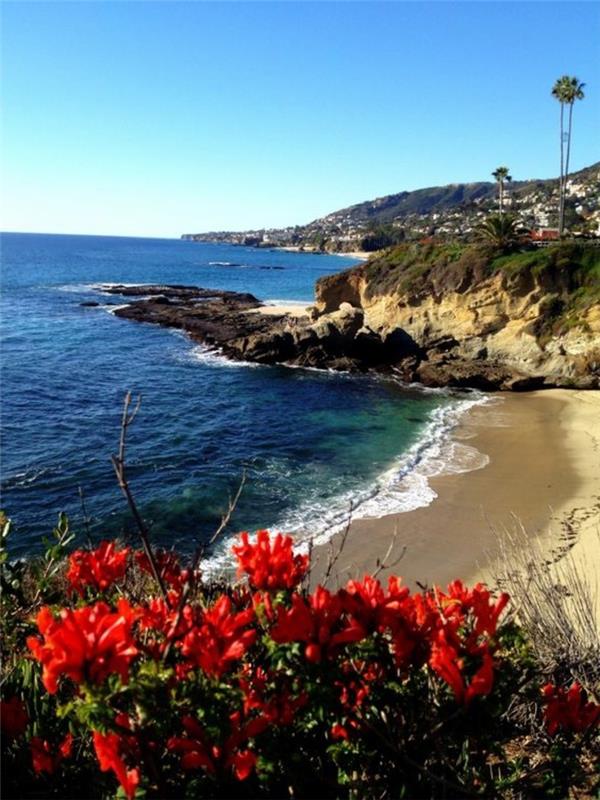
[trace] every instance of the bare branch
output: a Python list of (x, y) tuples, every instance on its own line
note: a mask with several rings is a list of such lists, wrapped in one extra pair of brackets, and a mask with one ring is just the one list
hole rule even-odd
[(82, 489), (81, 484), (78, 488), (78, 492), (83, 516), (83, 522), (87, 540), (88, 544), (90, 547), (93, 545), (90, 528), (90, 518), (87, 511), (83, 489)]
[(332, 573), (334, 567), (343, 551), (350, 531), (352, 520), (353, 505), (351, 501), (349, 510), (347, 523), (341, 535), (337, 548), (334, 553), (333, 544), (330, 544), (328, 556), (328, 560), (326, 570), (322, 581), (323, 585), (326, 585)]
[(162, 596), (166, 599), (167, 595), (162, 577), (159, 572), (154, 554), (151, 547), (149, 533), (140, 513), (126, 477), (126, 464), (125, 459), (127, 430), (134, 420), (141, 406), (141, 394), (138, 398), (133, 412), (129, 412), (132, 392), (128, 391), (125, 396), (121, 426), (118, 455), (111, 458), (119, 486), (127, 501), (137, 527), (145, 554), (149, 562), (152, 573), (160, 589)]
[[(173, 637), (179, 625), (187, 599), (192, 591), (195, 587), (198, 574), (198, 567), (205, 551), (205, 546), (202, 542), (197, 548), (192, 561), (188, 577), (183, 587), (179, 600), (175, 619), (167, 636), (167, 641), (163, 655), (163, 661), (167, 661), (173, 642)], [(217, 529), (209, 541), (209, 544), (213, 544), (225, 529), (228, 525), (238, 503), (246, 481), (246, 474), (244, 470), (240, 484), (234, 497), (230, 497), (227, 510), (223, 516)]]
[(396, 527), (387, 551), (383, 559), (377, 559), (376, 564), (376, 568), (373, 573), (373, 577), (375, 578), (385, 569), (393, 569), (403, 559), (406, 552), (406, 546), (403, 547), (399, 556), (391, 562), (387, 563), (393, 551), (399, 535), (399, 531)]

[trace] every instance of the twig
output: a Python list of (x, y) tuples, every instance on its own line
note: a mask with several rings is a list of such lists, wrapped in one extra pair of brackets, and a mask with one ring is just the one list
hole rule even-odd
[(138, 508), (126, 477), (126, 464), (125, 459), (127, 430), (134, 420), (141, 406), (141, 394), (138, 398), (135, 407), (130, 413), (129, 409), (131, 402), (131, 392), (127, 391), (124, 401), (118, 455), (111, 458), (119, 486), (127, 501), (137, 527), (145, 554), (149, 562), (152, 573), (159, 587), (162, 596), (166, 599), (167, 595), (163, 581), (157, 566), (150, 542), (149, 534)]
[[(179, 599), (176, 616), (167, 637), (168, 640), (162, 657), (165, 662), (169, 655), (173, 641), (173, 637), (180, 623), (183, 614), (183, 610), (188, 597), (192, 590), (195, 586), (198, 568), (200, 562), (205, 552), (205, 546), (202, 542), (197, 548), (189, 570), (189, 575), (184, 585)], [(234, 497), (229, 499), (228, 509), (222, 517), (219, 525), (217, 529), (213, 534), (209, 541), (209, 545), (212, 545), (226, 528), (238, 503), (246, 481), (246, 474), (244, 470), (240, 484)]]
[(337, 562), (345, 546), (350, 529), (352, 520), (353, 505), (351, 501), (350, 505), (348, 519), (347, 523), (341, 537), (337, 550), (334, 555), (333, 545), (330, 546), (327, 567), (322, 581), (323, 585), (326, 585), (328, 580), (331, 575), (333, 568)]
[(83, 522), (87, 540), (90, 547), (93, 546), (93, 543), (90, 530), (90, 519), (87, 510), (86, 506), (84, 493), (80, 484), (78, 490), (83, 517)]
[(373, 578), (376, 578), (382, 570), (394, 568), (403, 559), (407, 549), (406, 546), (403, 547), (399, 556), (392, 562), (388, 563), (388, 560), (393, 550), (399, 536), (399, 532), (397, 528), (395, 528), (390, 544), (383, 559), (377, 559), (376, 568), (373, 573)]

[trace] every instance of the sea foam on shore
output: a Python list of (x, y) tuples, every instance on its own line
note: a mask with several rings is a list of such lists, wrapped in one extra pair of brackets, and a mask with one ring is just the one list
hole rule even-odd
[[(292, 534), (300, 551), (306, 551), (312, 546), (324, 545), (354, 519), (376, 519), (392, 514), (400, 514), (430, 505), (438, 497), (430, 483), (431, 478), (446, 475), (464, 473), (485, 468), (489, 462), (489, 457), (472, 446), (456, 441), (451, 435), (469, 411), (478, 406), (493, 406), (501, 400), (473, 391), (468, 397), (451, 406), (434, 409), (430, 414), (430, 419), (417, 442), (399, 457), (388, 469), (362, 490), (344, 492), (334, 499), (305, 503), (267, 526), (272, 533), (283, 532)], [(233, 566), (228, 542), (224, 541), (221, 547), (204, 565), (204, 572), (210, 574), (228, 572)]]

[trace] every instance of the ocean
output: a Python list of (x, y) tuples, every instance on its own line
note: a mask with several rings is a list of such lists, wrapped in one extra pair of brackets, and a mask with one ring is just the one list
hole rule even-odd
[[(453, 443), (447, 435), (465, 409), (486, 399), (477, 394), (425, 391), (387, 379), (291, 368), (232, 363), (174, 331), (120, 319), (109, 312), (120, 301), (93, 288), (108, 283), (178, 283), (249, 292), (266, 301), (312, 301), (315, 280), (357, 263), (348, 258), (169, 240), (32, 234), (2, 234), (1, 363), (2, 507), (14, 522), (13, 555), (24, 555), (39, 550), (41, 537), (52, 530), (59, 512), (65, 511), (82, 542), (85, 521), (79, 493), (82, 489), (93, 538), (134, 535), (133, 525), (116, 481), (110, 459), (117, 449), (123, 398), (127, 389), (142, 397), (141, 409), (129, 434), (127, 457), (132, 488), (156, 542), (190, 551), (210, 538), (245, 473), (245, 486), (225, 537), (216, 545), (215, 564), (226, 557), (232, 532), (262, 528), (292, 532), (299, 541), (324, 541), (349, 519), (402, 511), (428, 504), (435, 497), (427, 478), (445, 471), (465, 471), (483, 465), (482, 456), (466, 444)], [(85, 301), (100, 301), (99, 307), (82, 307)]]

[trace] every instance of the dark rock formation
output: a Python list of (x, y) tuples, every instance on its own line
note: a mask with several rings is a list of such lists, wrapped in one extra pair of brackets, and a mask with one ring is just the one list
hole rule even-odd
[(409, 361), (411, 365), (408, 377), (412, 377), (418, 349), (412, 339), (403, 331), (390, 332), (383, 338), (365, 326), (363, 311), (345, 303), (332, 314), (324, 314), (313, 320), (307, 315), (301, 318), (260, 313), (260, 303), (253, 295), (183, 286), (162, 286), (120, 286), (102, 287), (103, 291), (128, 297), (140, 298), (115, 311), (115, 315), (121, 318), (184, 330), (196, 341), (217, 349), (229, 358), (268, 364), (284, 363), (302, 366), (354, 371), (402, 369), (406, 372)]

